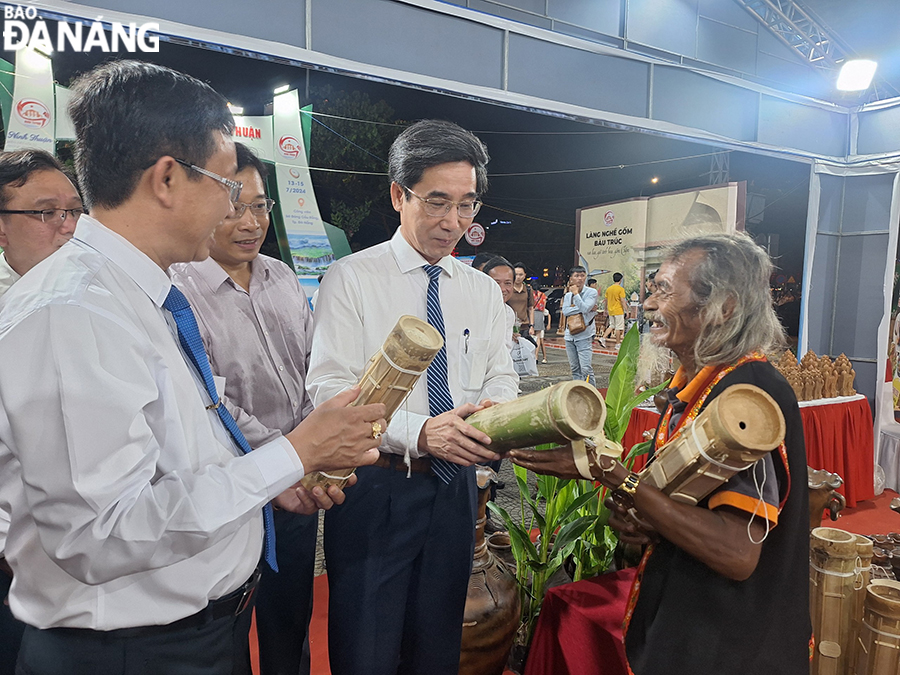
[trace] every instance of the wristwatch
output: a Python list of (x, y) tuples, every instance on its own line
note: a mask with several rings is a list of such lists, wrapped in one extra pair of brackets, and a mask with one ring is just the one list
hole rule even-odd
[(634, 497), (641, 478), (635, 472), (630, 472), (619, 486), (612, 491), (612, 495), (616, 502), (626, 509), (631, 509), (634, 505)]

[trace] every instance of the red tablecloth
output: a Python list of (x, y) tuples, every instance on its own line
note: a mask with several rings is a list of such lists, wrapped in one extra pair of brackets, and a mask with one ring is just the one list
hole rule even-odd
[(830, 404), (803, 404), (800, 410), (803, 421), (808, 465), (815, 469), (823, 469), (840, 475), (845, 483), (839, 490), (845, 497), (847, 507), (855, 507), (859, 501), (874, 499), (874, 437), (872, 412), (865, 396)]
[[(625, 456), (629, 453), (632, 447), (636, 444), (644, 441), (643, 433), (648, 430), (652, 432), (656, 429), (659, 419), (659, 413), (652, 409), (634, 408), (632, 412), (629, 424), (622, 439), (622, 444)], [(639, 471), (646, 465), (647, 455), (643, 455), (636, 458), (633, 467), (633, 471)]]
[[(839, 474), (843, 479), (845, 484), (838, 490), (845, 496), (848, 507), (855, 507), (858, 502), (874, 498), (874, 438), (872, 414), (865, 396), (852, 399), (845, 399), (830, 403), (809, 402), (803, 404), (800, 410), (803, 423), (808, 465), (815, 469), (823, 469)], [(659, 416), (655, 411), (639, 408), (635, 408), (622, 442), (627, 453), (634, 444), (643, 441), (642, 433), (648, 429), (655, 429)], [(643, 468), (646, 457), (638, 457), (635, 466), (635, 471)]]
[(622, 626), (627, 600), (636, 569), (633, 568), (549, 589), (545, 597), (526, 665), (525, 675), (626, 675), (624, 648), (622, 640)]

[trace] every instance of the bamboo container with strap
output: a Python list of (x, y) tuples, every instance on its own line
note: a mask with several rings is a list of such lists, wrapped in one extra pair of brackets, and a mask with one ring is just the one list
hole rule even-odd
[(641, 479), (661, 490), (676, 501), (693, 505), (697, 503), (737, 473), (750, 467), (757, 461), (779, 446), (785, 436), (785, 424), (782, 412), (775, 401), (762, 389), (750, 384), (736, 384), (729, 387), (707, 405), (705, 409), (677, 436), (657, 451), (656, 455), (641, 473)]
[(466, 422), (491, 437), (490, 450), (500, 453), (513, 449), (551, 443), (559, 445), (601, 434), (606, 416), (606, 406), (602, 397), (595, 387), (581, 381), (569, 380), (511, 401), (491, 406), (466, 417)]
[(847, 670), (854, 637), (852, 633), (856, 603), (855, 588), (858, 584), (858, 559), (857, 536), (836, 528), (818, 527), (810, 533), (810, 611), (816, 643), (810, 670), (811, 675), (843, 675)]
[[(352, 405), (364, 405), (374, 403), (384, 403), (386, 408), (386, 420), (389, 422), (442, 347), (443, 339), (438, 331), (425, 321), (410, 315), (402, 315), (389, 334), (380, 350), (370, 358), (366, 369), (359, 382), (361, 392)], [(310, 491), (316, 486), (326, 488), (330, 485), (338, 485), (343, 490), (355, 468), (346, 468), (327, 472), (314, 472), (304, 477), (300, 483)]]
[(889, 580), (878, 580), (871, 583), (866, 590), (863, 616), (860, 629), (858, 653), (856, 659), (856, 675), (900, 675), (900, 582)]

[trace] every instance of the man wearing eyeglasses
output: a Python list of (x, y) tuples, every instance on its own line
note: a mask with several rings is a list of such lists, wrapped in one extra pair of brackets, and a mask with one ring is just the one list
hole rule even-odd
[(237, 180), (232, 117), (222, 96), (195, 79), (149, 62), (117, 61), (101, 65), (75, 82), (70, 111), (77, 137), (76, 166), (91, 216), (82, 216), (72, 241), (22, 278), (4, 298), (0, 312), (0, 504), (11, 516), (6, 555), (16, 576), (9, 596), (12, 613), (26, 624), (17, 671), (34, 675), (147, 675), (231, 675), (248, 672), (246, 616), (254, 601), (260, 562), (277, 568), (270, 501), (298, 482), (306, 472), (369, 463), (378, 459), (372, 430), (386, 424), (383, 405), (348, 407), (358, 393), (351, 390), (320, 406), (291, 431), (253, 449), (222, 403), (190, 305), (166, 273), (172, 263), (206, 259), (215, 227), (233, 212), (242, 187)]
[(491, 278), (463, 264), (450, 255), (481, 206), (479, 198), (487, 189), (487, 150), (476, 136), (449, 122), (426, 120), (410, 126), (394, 141), (389, 154), (390, 197), (401, 224), (391, 240), (335, 262), (323, 279), (316, 311), (308, 389), (315, 405), (356, 382), (401, 315), (408, 314), (427, 320), (445, 336), (445, 346), (392, 419), (380, 446), (381, 456), (374, 466), (358, 469), (359, 481), (343, 502), (325, 515), (325, 548), (329, 582), (329, 660), (333, 675), (392, 675), (396, 673), (458, 674), (463, 616), (473, 552), (475, 516), (475, 479), (473, 465), (500, 459), (490, 448), (490, 438), (465, 422), (465, 418), (481, 406), (516, 398), (518, 384), (507, 345), (506, 315), (499, 287)]
[(44, 151), (25, 149), (0, 154), (0, 246), (3, 250), (0, 260), (0, 297), (23, 275), (59, 248), (72, 237), (76, 223), (83, 210), (81, 198), (56, 158)]
[[(294, 272), (285, 263), (259, 253), (270, 223), (269, 214), (275, 202), (266, 197), (264, 184), (267, 168), (246, 145), (236, 143), (237, 179), (243, 186), (233, 212), (216, 228), (209, 256), (205, 261), (173, 265), (173, 281), (185, 293), (194, 309), (214, 374), (224, 378), (224, 400), (251, 446), (260, 446), (295, 428), (313, 409), (304, 386), (312, 334), (312, 315), (305, 295)], [(303, 489), (291, 489), (277, 498), (274, 516), (279, 573), (264, 566), (256, 603), (257, 630), (261, 675), (296, 675), (310, 672), (307, 632), (311, 609), (318, 521), (316, 504), (311, 504)]]

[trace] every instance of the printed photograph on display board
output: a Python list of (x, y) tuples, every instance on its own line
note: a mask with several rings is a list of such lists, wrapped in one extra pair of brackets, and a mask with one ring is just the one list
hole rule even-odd
[(665, 250), (669, 246), (688, 237), (706, 233), (739, 231), (744, 229), (746, 193), (746, 184), (735, 182), (720, 185), (636, 198), (579, 209), (576, 216), (578, 258), (588, 271), (588, 275), (598, 279), (601, 292), (612, 283), (612, 273), (620, 272), (624, 275), (623, 286), (628, 294), (640, 291), (643, 277), (658, 268)]

